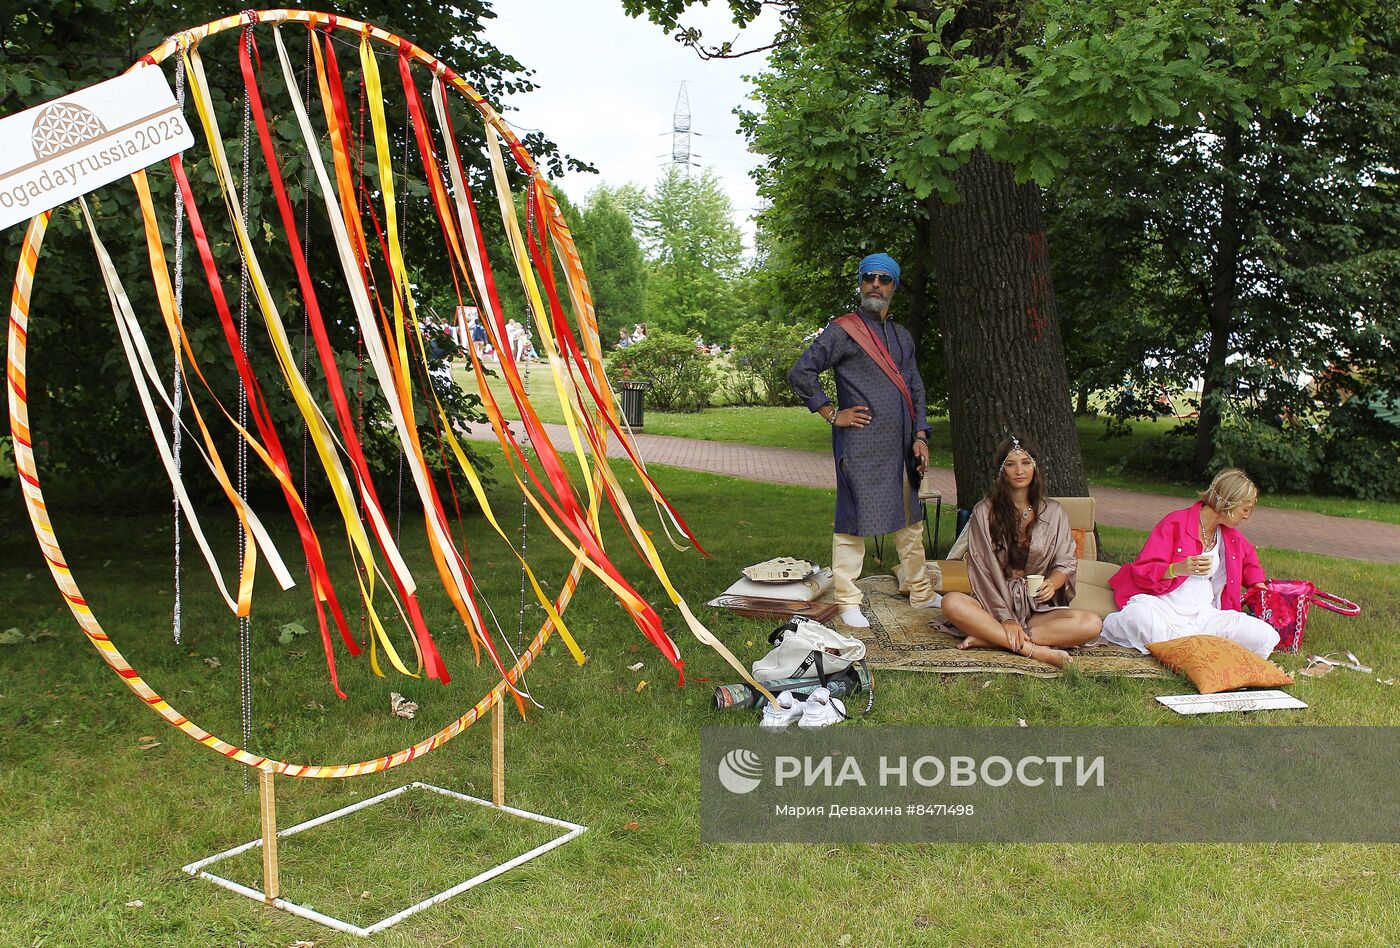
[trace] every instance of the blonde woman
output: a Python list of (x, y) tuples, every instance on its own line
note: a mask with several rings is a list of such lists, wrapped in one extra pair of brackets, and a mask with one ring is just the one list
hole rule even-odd
[(1104, 618), (1102, 639), (1147, 653), (1146, 644), (1202, 634), (1224, 637), (1266, 658), (1278, 644), (1279, 633), (1267, 623), (1241, 611), (1243, 588), (1264, 585), (1266, 577), (1254, 547), (1238, 530), (1254, 511), (1258, 489), (1243, 471), (1231, 468), (1220, 471), (1195, 505), (1166, 515), (1155, 527), (1135, 560), (1119, 569), (1110, 581), (1120, 610)]

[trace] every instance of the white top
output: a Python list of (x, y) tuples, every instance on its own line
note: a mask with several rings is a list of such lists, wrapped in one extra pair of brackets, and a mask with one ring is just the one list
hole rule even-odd
[(1211, 559), (1210, 570), (1205, 575), (1190, 575), (1180, 585), (1157, 598), (1181, 616), (1196, 615), (1204, 609), (1218, 608), (1226, 579), (1223, 558), (1219, 555), (1222, 547), (1218, 527), (1212, 548), (1203, 554)]

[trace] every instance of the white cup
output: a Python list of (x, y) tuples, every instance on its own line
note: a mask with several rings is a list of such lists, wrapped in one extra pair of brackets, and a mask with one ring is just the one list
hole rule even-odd
[(1032, 602), (1036, 601), (1037, 595), (1044, 582), (1044, 576), (1040, 574), (1029, 574), (1025, 576), (1027, 592)]

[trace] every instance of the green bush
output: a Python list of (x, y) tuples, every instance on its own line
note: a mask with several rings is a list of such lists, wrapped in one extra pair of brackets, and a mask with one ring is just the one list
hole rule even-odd
[[(1309, 492), (1321, 465), (1321, 453), (1307, 427), (1277, 427), (1230, 412), (1222, 421), (1209, 474), (1226, 467), (1236, 467), (1245, 471), (1262, 492)], [(1197, 479), (1192, 475), (1196, 424), (1192, 421), (1180, 425), (1160, 436), (1149, 439), (1124, 460), (1123, 469), (1132, 473), (1189, 484)]]
[(4, 489), (17, 474), (13, 456), (13, 446), (9, 435), (0, 437), (0, 489)]
[(766, 394), (760, 380), (751, 373), (740, 369), (736, 364), (736, 359), (727, 356), (720, 360), (716, 360), (713, 364), (717, 380), (716, 403), (725, 406), (754, 406), (766, 404)]
[[(1322, 417), (1318, 424), (1270, 424), (1230, 412), (1221, 425), (1212, 471), (1231, 465), (1245, 470), (1263, 492), (1314, 493), (1370, 500), (1400, 500), (1400, 427), (1379, 416), (1372, 406), (1354, 398)], [(1196, 423), (1190, 421), (1147, 441), (1123, 462), (1123, 468), (1133, 473), (1175, 481), (1190, 480)]]
[(1302, 426), (1282, 427), (1240, 417), (1227, 417), (1219, 431), (1212, 471), (1227, 467), (1244, 469), (1262, 492), (1310, 492), (1321, 469), (1322, 453), (1310, 429)]
[(630, 379), (649, 382), (651, 386), (646, 393), (646, 404), (657, 411), (698, 412), (709, 406), (716, 387), (709, 356), (698, 352), (692, 340), (679, 335), (657, 330), (641, 342), (610, 354), (608, 364), (609, 376), (614, 384)]
[(1395, 462), (1400, 455), (1400, 428), (1378, 416), (1371, 406), (1354, 397), (1332, 411), (1316, 435), (1323, 460), (1318, 476), (1318, 486), (1322, 491), (1369, 500), (1400, 500), (1400, 466)]
[(733, 336), (735, 370), (753, 381), (762, 393), (768, 406), (782, 406), (796, 404), (796, 400), (787, 381), (787, 374), (807, 346), (805, 337), (811, 333), (810, 327), (751, 322), (738, 327)]

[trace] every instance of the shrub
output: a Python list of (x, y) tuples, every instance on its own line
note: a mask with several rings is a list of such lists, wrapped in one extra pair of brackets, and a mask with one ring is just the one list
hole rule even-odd
[(698, 412), (709, 405), (716, 387), (710, 364), (712, 358), (696, 351), (693, 341), (676, 334), (656, 330), (641, 342), (610, 354), (608, 365), (609, 374), (614, 384), (627, 379), (646, 381), (651, 385), (646, 394), (646, 405), (657, 410), (679, 412)]
[(1217, 440), (1213, 471), (1226, 467), (1237, 467), (1245, 470), (1262, 492), (1309, 492), (1320, 470), (1322, 453), (1310, 429), (1301, 426), (1279, 427), (1256, 420), (1228, 416), (1222, 423)]
[(0, 436), (0, 489), (4, 489), (17, 474), (13, 456), (13, 448), (10, 435)]
[(1317, 480), (1320, 490), (1370, 500), (1400, 499), (1400, 467), (1395, 462), (1400, 453), (1400, 428), (1377, 415), (1372, 406), (1354, 398), (1332, 410), (1316, 435), (1323, 461)]
[(751, 378), (762, 393), (767, 405), (779, 406), (796, 404), (796, 400), (787, 381), (787, 374), (807, 346), (806, 338), (811, 332), (809, 327), (750, 322), (739, 327), (733, 335), (735, 372)]
[[(1400, 428), (1376, 416), (1370, 409), (1354, 401), (1335, 409), (1316, 427), (1302, 424), (1278, 425), (1231, 415), (1221, 425), (1212, 471), (1228, 466), (1241, 467), (1264, 492), (1309, 492), (1378, 500), (1400, 498), (1400, 469), (1393, 461), (1400, 452)], [(1161, 436), (1148, 439), (1123, 462), (1123, 468), (1134, 473), (1176, 481), (1189, 481), (1194, 447), (1195, 422), (1180, 425)]]
[(716, 371), (717, 385), (716, 400), (718, 404), (729, 406), (755, 406), (765, 404), (766, 394), (760, 380), (753, 374), (737, 366), (735, 358), (726, 357), (712, 363)]

